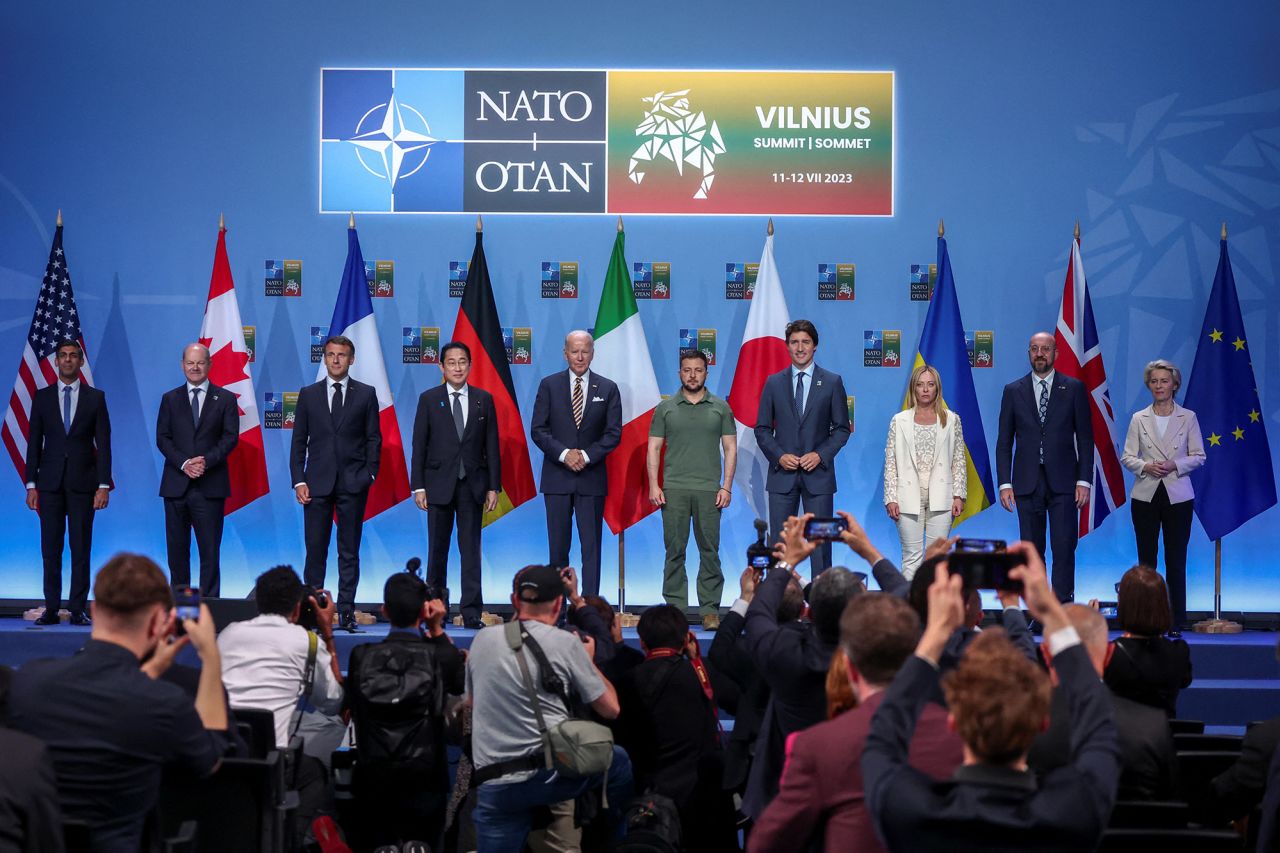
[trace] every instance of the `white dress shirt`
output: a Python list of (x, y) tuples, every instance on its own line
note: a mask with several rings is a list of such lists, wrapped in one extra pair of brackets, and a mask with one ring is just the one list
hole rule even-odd
[[(219, 635), (217, 640), (222, 662), (222, 678), (231, 706), (269, 710), (274, 716), (277, 748), (288, 747), (290, 721), (302, 688), (308, 653), (307, 630), (276, 614), (262, 614), (252, 619), (230, 623)], [(333, 677), (329, 653), (324, 643), (318, 639), (318, 644), (310, 702), (322, 713), (336, 713), (342, 704), (343, 688)]]
[(814, 376), (816, 369), (816, 363), (812, 361), (803, 370), (798, 369), (793, 363), (790, 368), (790, 393), (793, 406), (796, 388), (797, 376), (801, 373), (805, 373), (805, 378), (801, 396), (802, 402), (800, 412), (804, 412), (813, 386)]
[[(198, 388), (201, 392), (195, 404), (197, 416), (202, 415), (208, 395), (210, 383), (207, 379), (198, 385), (191, 385), (189, 381), (186, 385), (186, 395), (189, 407), (192, 403), (194, 390)], [(185, 470), (186, 465), (192, 460), (188, 458), (181, 464), (180, 469)]]
[(339, 385), (342, 389), (342, 397), (344, 408), (347, 402), (349, 375), (341, 380), (335, 381), (330, 378), (326, 377), (327, 386), (328, 404), (331, 413), (332, 413), (334, 396), (334, 387)]
[[(446, 382), (446, 404), (450, 414), (450, 418), (452, 418), (453, 405), (455, 400), (454, 393), (458, 393), (460, 396), (456, 398), (461, 404), (463, 425), (464, 431), (469, 418), (469, 384), (465, 384), (459, 389), (454, 388)], [(414, 494), (420, 493), (425, 493), (425, 488), (414, 490)]]
[[(590, 379), (590, 370), (589, 369), (580, 376), (583, 398), (583, 408), (584, 420), (587, 406), (590, 401), (589, 397)], [(579, 378), (569, 369), (569, 398), (572, 406), (573, 389), (576, 382)], [(571, 448), (567, 448), (559, 454), (558, 461), (563, 464), (568, 452)], [(590, 459), (586, 453), (581, 452), (585, 463), (590, 464)]]

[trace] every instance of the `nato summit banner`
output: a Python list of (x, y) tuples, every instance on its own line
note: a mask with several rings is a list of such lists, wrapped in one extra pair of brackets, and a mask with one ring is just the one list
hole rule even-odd
[(448, 213), (453, 212), (723, 214), (886, 216), (893, 214), (894, 76), (892, 72), (768, 72), (764, 71), (360, 69), (329, 68), (321, 71), (320, 212)]

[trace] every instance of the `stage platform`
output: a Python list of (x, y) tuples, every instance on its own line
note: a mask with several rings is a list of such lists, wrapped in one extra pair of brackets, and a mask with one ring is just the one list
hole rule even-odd
[[(1178, 706), (1178, 717), (1201, 720), (1213, 727), (1239, 727), (1280, 714), (1280, 666), (1276, 654), (1278, 633), (1271, 631), (1250, 631), (1234, 635), (1203, 635), (1188, 633), (1183, 636), (1191, 646), (1194, 677), (1193, 684), (1181, 693)], [(18, 667), (31, 659), (72, 655), (89, 636), (89, 628), (65, 625), (42, 627), (19, 618), (0, 618), (0, 665)], [(387, 635), (387, 624), (379, 623), (354, 634), (337, 631), (335, 641), (344, 670), (351, 650), (356, 644), (379, 641)], [(450, 627), (447, 632), (459, 648), (468, 648), (476, 630)], [(639, 643), (634, 629), (624, 629), (624, 640), (638, 649)], [(711, 633), (695, 630), (705, 651), (712, 638)], [(178, 660), (196, 664), (194, 653), (185, 649)]]

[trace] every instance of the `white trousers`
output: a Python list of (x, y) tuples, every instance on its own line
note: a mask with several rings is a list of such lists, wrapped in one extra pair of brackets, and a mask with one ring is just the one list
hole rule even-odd
[(949, 510), (933, 512), (926, 510), (919, 514), (900, 513), (897, 524), (902, 550), (901, 572), (906, 579), (910, 580), (923, 561), (925, 547), (936, 539), (949, 536), (952, 517)]

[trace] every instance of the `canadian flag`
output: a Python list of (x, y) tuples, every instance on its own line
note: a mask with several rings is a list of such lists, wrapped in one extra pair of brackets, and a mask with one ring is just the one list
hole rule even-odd
[(262, 431), (252, 380), (247, 367), (252, 358), (247, 348), (226, 248), (225, 227), (220, 225), (210, 286), (199, 340), (210, 352), (209, 382), (236, 393), (239, 410), (239, 441), (227, 460), (232, 491), (225, 503), (224, 516), (269, 493), (269, 489)]
[(769, 462), (757, 445), (754, 434), (763, 386), (769, 376), (788, 367), (792, 361), (782, 332), (791, 320), (774, 258), (772, 226), (771, 222), (760, 263), (730, 392), (727, 401), (736, 419), (738, 453), (735, 480), (758, 518), (769, 519), (765, 485)]

